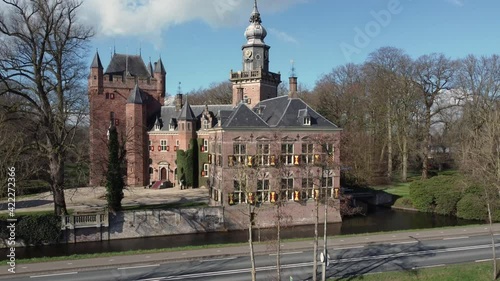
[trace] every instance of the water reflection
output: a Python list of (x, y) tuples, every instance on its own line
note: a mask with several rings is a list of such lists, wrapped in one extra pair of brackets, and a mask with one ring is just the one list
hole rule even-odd
[[(206, 233), (144, 238), (70, 244), (63, 244), (48, 246), (39, 246), (16, 249), (16, 257), (20, 259), (27, 258), (50, 256), (63, 256), (75, 254), (87, 254), (105, 252), (115, 252), (131, 250), (177, 247), (192, 245), (218, 244), (246, 242), (248, 238), (248, 231), (233, 231), (220, 233)], [(327, 235), (351, 234), (412, 229), (427, 228), (473, 224), (477, 224), (478, 222), (425, 213), (386, 209), (378, 209), (366, 216), (347, 218), (340, 224), (328, 224)], [(314, 238), (314, 225), (283, 228), (281, 232), (283, 239), (292, 238)], [(256, 240), (267, 241), (275, 239), (276, 233), (274, 229), (256, 229), (254, 236)], [(323, 236), (323, 225), (319, 226), (319, 234)], [(7, 251), (2, 248), (0, 255), (7, 256)]]

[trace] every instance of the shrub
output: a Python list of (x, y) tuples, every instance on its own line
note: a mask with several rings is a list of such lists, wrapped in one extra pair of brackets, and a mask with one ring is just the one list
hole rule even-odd
[(465, 186), (462, 176), (453, 174), (436, 176), (426, 180), (418, 180), (410, 183), (410, 198), (414, 206), (419, 210), (428, 212), (430, 211), (445, 215), (456, 215), (456, 205), (462, 196)]
[(464, 219), (483, 220), (487, 220), (487, 208), (485, 202), (482, 197), (476, 194), (471, 193), (467, 193), (457, 202), (457, 216)]
[(435, 204), (434, 191), (432, 187), (428, 183), (429, 180), (419, 180), (411, 183), (409, 187), (410, 189), (410, 198), (414, 207), (421, 211), (427, 212), (431, 212), (434, 210)]
[[(60, 217), (53, 214), (37, 214), (33, 215), (20, 216), (16, 225), (16, 238), (24, 240), (25, 243), (32, 245), (39, 245), (45, 243), (58, 243), (62, 233), (61, 226), (61, 221)], [(2, 232), (1, 234), (2, 238), (7, 238), (8, 233), (3, 230), (6, 230), (7, 223), (6, 218), (2, 218), (0, 225), (2, 226)]]

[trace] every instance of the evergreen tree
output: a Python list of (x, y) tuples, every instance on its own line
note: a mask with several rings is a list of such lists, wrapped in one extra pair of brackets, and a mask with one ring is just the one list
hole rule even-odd
[(123, 191), (124, 185), (124, 181), (121, 169), (119, 154), (119, 147), (118, 134), (115, 126), (112, 125), (109, 130), (109, 145), (108, 147), (109, 151), (108, 166), (106, 187), (107, 191), (107, 200), (108, 206), (111, 211), (117, 211), (121, 210), (121, 202), (124, 196)]

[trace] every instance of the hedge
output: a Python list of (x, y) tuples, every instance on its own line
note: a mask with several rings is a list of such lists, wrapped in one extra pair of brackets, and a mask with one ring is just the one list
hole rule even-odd
[[(26, 244), (33, 245), (38, 245), (48, 243), (58, 243), (62, 236), (61, 223), (60, 217), (53, 214), (37, 214), (33, 215), (19, 216), (16, 225), (16, 239), (22, 239)], [(5, 218), (1, 218), (0, 223), (2, 230), (0, 236), (4, 239), (8, 237), (9, 233), (6, 227), (8, 224)]]

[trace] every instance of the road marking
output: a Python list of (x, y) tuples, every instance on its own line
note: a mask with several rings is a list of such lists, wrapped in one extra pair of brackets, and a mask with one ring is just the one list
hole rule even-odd
[(461, 237), (451, 237), (443, 238), (443, 240), (452, 240), (463, 239), (467, 239), (470, 237), (468, 236), (463, 236)]
[(341, 250), (352, 249), (356, 249), (363, 248), (366, 246), (355, 246), (351, 247), (347, 247), (339, 248), (334, 248), (334, 250)]
[(78, 274), (78, 272), (68, 272), (64, 273), (58, 273), (54, 274), (42, 275), (30, 276), (30, 278), (34, 278), (49, 277), (56, 276), (71, 275)]
[(477, 263), (489, 261), (492, 261), (492, 259), (484, 259), (482, 260), (476, 260), (475, 262)]
[(145, 265), (137, 266), (127, 267), (117, 268), (118, 270), (122, 270), (133, 269), (140, 268), (153, 267), (157, 267), (161, 265), (157, 264), (154, 264), (152, 265)]
[[(304, 252), (301, 251), (299, 252), (284, 252), (279, 255), (286, 255), (299, 254)], [(278, 254), (269, 254), (269, 256), (275, 256)]]
[(411, 269), (416, 269), (429, 268), (442, 267), (447, 265), (444, 264), (440, 264), (436, 265), (424, 266), (418, 267), (414, 267)]
[(403, 242), (398, 242), (390, 243), (390, 245), (395, 245), (410, 244), (414, 244), (419, 242), (417, 241), (401, 241)]
[(227, 258), (223, 258), (213, 259), (200, 260), (200, 262), (210, 262), (217, 261), (230, 260), (238, 258), (236, 257), (231, 257)]

